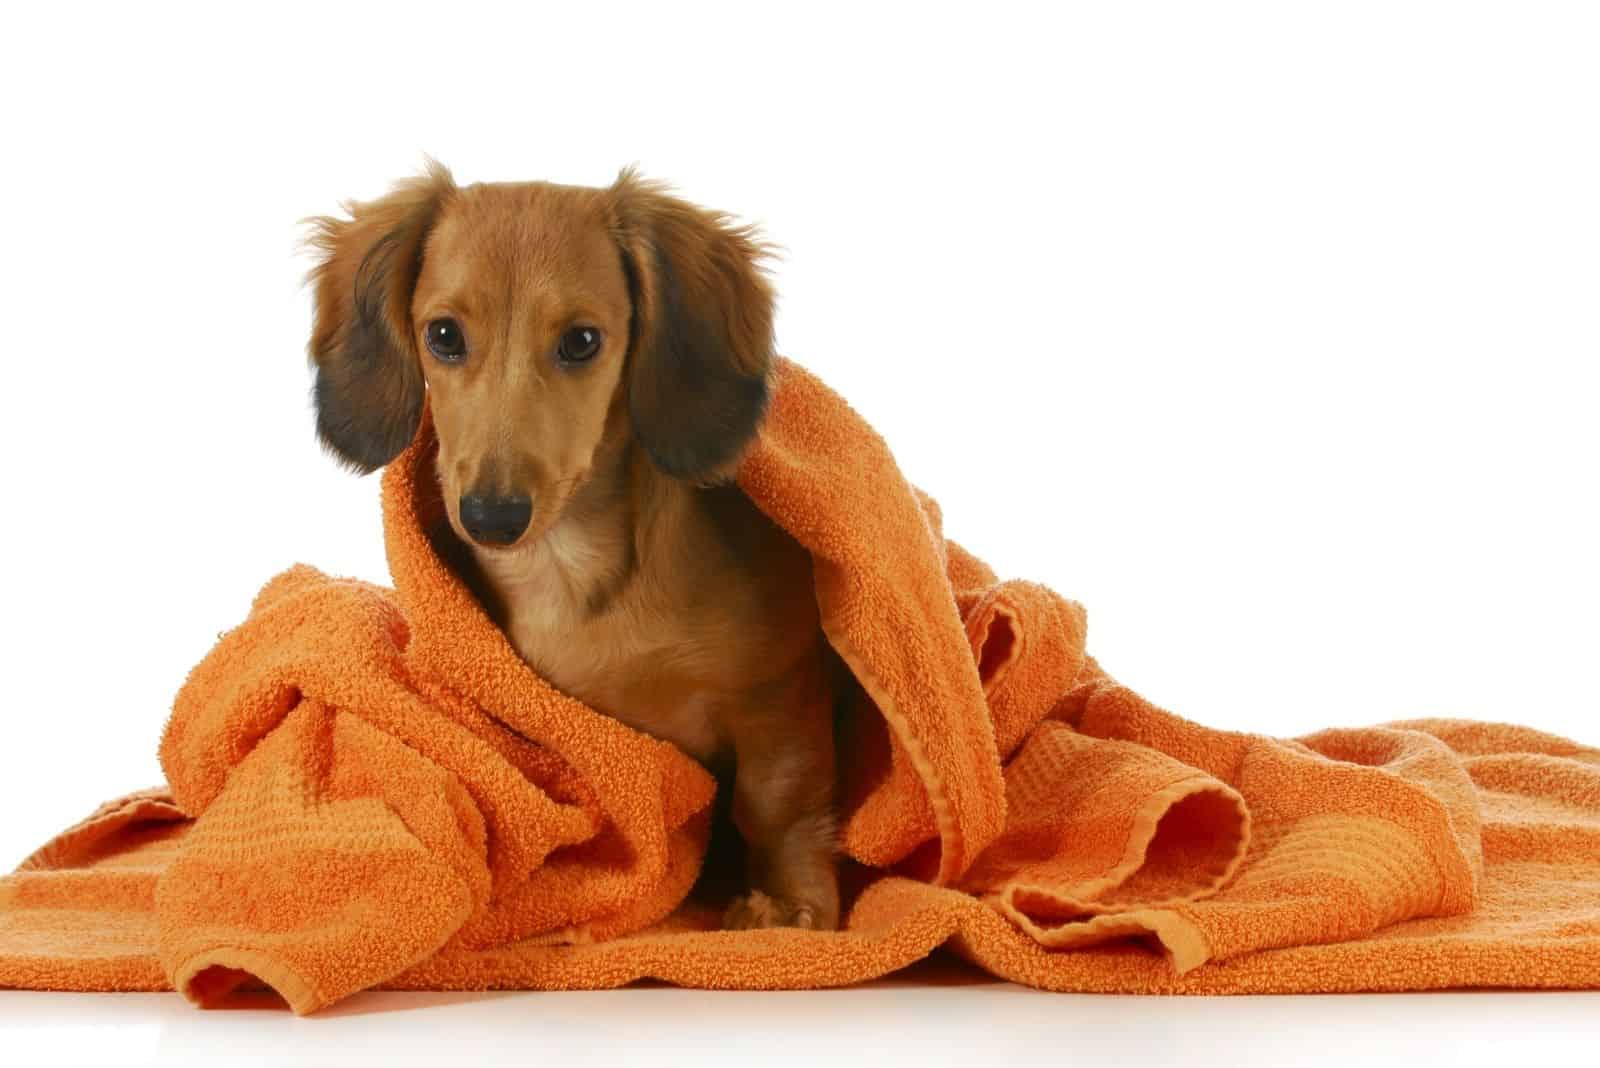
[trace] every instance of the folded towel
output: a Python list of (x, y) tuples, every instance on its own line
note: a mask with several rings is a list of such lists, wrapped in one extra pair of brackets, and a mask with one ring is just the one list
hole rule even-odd
[(553, 690), (518, 658), (448, 566), (430, 423), (383, 477), (383, 504), (394, 591), (297, 567), (274, 579), (183, 685), (160, 746), (168, 787), (107, 803), (0, 879), (0, 986), (79, 990), (176, 988), (201, 1005), (219, 1004), (241, 983), (266, 983), (304, 1014), (365, 988), (602, 988), (650, 977), (690, 986), (760, 988), (838, 986), (886, 974), (945, 946), (995, 975), (1051, 990), (1217, 993), (1600, 986), (1600, 752), (1524, 728), (1440, 720), (1325, 732), (1293, 741), (1207, 729), (1153, 707), (1086, 656), (1083, 608), (1036, 584), (999, 580), (979, 559), (942, 535), (939, 509), (903, 479), (883, 442), (847, 405), (801, 368), (783, 363), (768, 424), (738, 475), (749, 496), (812, 553), (824, 631), (863, 686), (842, 753), (848, 919), (840, 932), (716, 930), (717, 908), (689, 896), (706, 851), (714, 781), (687, 757)]

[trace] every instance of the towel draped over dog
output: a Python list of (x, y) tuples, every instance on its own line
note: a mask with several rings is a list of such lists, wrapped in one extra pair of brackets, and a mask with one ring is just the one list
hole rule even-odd
[(114, 800), (46, 845), (0, 882), (0, 986), (74, 990), (179, 990), (200, 1005), (220, 1004), (242, 983), (266, 983), (303, 1014), (364, 989), (602, 988), (647, 977), (711, 988), (833, 987), (883, 975), (946, 947), (994, 975), (1054, 991), (1222, 993), (1600, 986), (1600, 752), (1525, 728), (1438, 719), (1327, 731), (1293, 741), (1203, 728), (1155, 707), (1110, 677), (1086, 654), (1084, 609), (1039, 584), (1000, 580), (976, 557), (943, 536), (938, 507), (904, 480), (884, 443), (854, 411), (802, 368), (783, 362), (767, 423), (737, 476), (748, 496), (811, 553), (824, 631), (864, 691), (842, 739), (841, 830), (848, 912), (842, 931), (718, 931), (716, 908), (688, 897), (706, 851), (715, 781), (685, 755), (554, 690), (520, 659), (441, 556), (443, 522), (430, 422), (383, 476), (383, 506), (394, 591), (298, 566), (273, 579), (183, 685), (159, 748), (169, 787)]

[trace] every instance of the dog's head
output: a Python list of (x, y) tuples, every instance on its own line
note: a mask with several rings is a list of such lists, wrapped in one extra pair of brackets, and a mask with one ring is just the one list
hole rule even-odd
[(504, 548), (539, 536), (555, 522), (603, 452), (632, 436), (660, 470), (673, 477), (702, 482), (727, 473), (754, 435), (766, 406), (772, 351), (773, 294), (760, 268), (766, 250), (750, 229), (668, 195), (661, 186), (626, 171), (605, 190), (535, 183), (456, 186), (447, 170), (437, 165), (378, 200), (347, 206), (350, 218), (314, 220), (316, 314), (312, 341), (318, 434), (338, 458), (364, 473), (383, 466), (413, 440), (427, 393), (439, 439), (439, 472), (450, 521), (464, 538)]

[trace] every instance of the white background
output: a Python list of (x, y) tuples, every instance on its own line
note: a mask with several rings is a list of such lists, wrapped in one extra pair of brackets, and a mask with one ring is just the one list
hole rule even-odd
[[(759, 222), (788, 252), (777, 268), (781, 349), (827, 378), (886, 434), (908, 475), (943, 501), (949, 530), (1009, 574), (1045, 581), (1089, 605), (1092, 649), (1107, 668), (1160, 703), (1208, 724), (1280, 734), (1434, 713), (1514, 720), (1600, 744), (1597, 359), (1600, 355), (1600, 19), (1592, 4), (1462, 3), (728, 6), (555, 4), (483, 9), (444, 0), (425, 5), (17, 6), (4, 16), (1, 288), (5, 347), (3, 629), (6, 689), (0, 768), (0, 865), (8, 865), (106, 797), (159, 780), (154, 748), (175, 687), (269, 576), (293, 562), (384, 580), (375, 486), (337, 470), (313, 442), (304, 349), (310, 312), (296, 220), (378, 192), (433, 153), (466, 181), (541, 178), (602, 185), (630, 161), (697, 200)], [(1163, 1002), (1036, 998), (1003, 987), (931, 992), (886, 986), (885, 1022), (938, 1009), (940, 1032), (984, 1039), (1023, 1003), (1018, 1057), (1061, 1058), (1086, 1026), (1129, 1055), (1282, 1058), (1270, 1021), (1369, 1035), (1363, 1058), (1471, 1028), (1450, 1054), (1504, 1057), (1506, 1040), (1575, 1041), (1600, 1004), (1587, 997), (1228, 1002), (1200, 1012)], [(194, 1023), (174, 997), (114, 1000), (0, 993), (0, 1027), (66, 1055), (159, 1058), (293, 1033), (309, 1058), (344, 1025), (426, 1056), (426, 1043), (562, 1015), (561, 1002), (511, 997), (304, 1025), (265, 1012)], [(871, 1030), (849, 995), (742, 1000), (726, 1026), (774, 1036)], [(649, 1020), (670, 1004), (644, 989), (573, 1011)], [(531, 1058), (578, 1033), (528, 1027), (507, 1048)], [(721, 1019), (718, 999), (698, 994), (670, 1014)], [(686, 1047), (645, 1026), (636, 1056)], [(697, 1045), (698, 1057), (748, 1050), (749, 1035)]]

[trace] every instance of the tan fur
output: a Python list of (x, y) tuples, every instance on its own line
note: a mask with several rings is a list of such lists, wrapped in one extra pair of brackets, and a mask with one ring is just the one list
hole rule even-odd
[[(364, 470), (388, 460), (411, 413), (414, 374), (425, 381), (439, 437), (438, 477), (453, 529), (470, 550), (466, 576), (519, 653), (553, 685), (709, 764), (731, 754), (736, 762), (733, 816), (749, 848), (751, 893), (728, 909), (730, 926), (836, 926), (839, 907), (833, 857), (833, 709), (842, 674), (821, 634), (807, 554), (720, 477), (730, 471), (759, 422), (771, 363), (772, 293), (758, 266), (764, 250), (753, 234), (625, 172), (609, 190), (530, 183), (457, 187), (441, 167), (380, 201), (351, 206), (352, 220), (319, 220), (318, 321), (311, 348), (318, 367), (319, 430), (338, 455)], [(458, 504), (464, 493), (531, 496), (533, 518), (523, 536), (506, 548), (477, 545), (462, 524)], [(424, 342), (427, 323), (447, 317), (460, 324), (469, 352), (458, 364), (434, 359)], [(559, 338), (574, 325), (601, 331), (600, 355), (576, 368), (555, 359)]]

